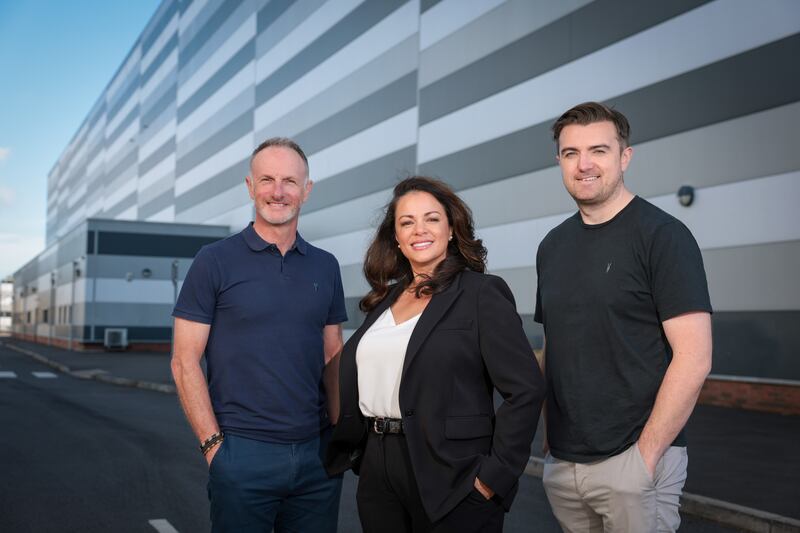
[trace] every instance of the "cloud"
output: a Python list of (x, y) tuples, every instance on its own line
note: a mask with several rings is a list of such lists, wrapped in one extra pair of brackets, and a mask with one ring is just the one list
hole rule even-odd
[(0, 206), (10, 206), (13, 202), (15, 197), (15, 193), (13, 189), (4, 186), (0, 186)]
[(7, 147), (0, 147), (0, 161), (2, 161), (6, 159), (10, 156), (11, 152), (11, 149)]

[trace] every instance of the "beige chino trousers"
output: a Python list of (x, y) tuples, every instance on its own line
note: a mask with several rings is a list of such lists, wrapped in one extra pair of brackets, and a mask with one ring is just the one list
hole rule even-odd
[(617, 455), (598, 462), (584, 464), (559, 460), (548, 454), (545, 460), (543, 479), (544, 487), (552, 509), (563, 530), (569, 533), (623, 533), (675, 532), (680, 524), (679, 501), (687, 475), (688, 455), (685, 447), (670, 447), (657, 464), (654, 478), (649, 474), (638, 447), (636, 443), (627, 450)]

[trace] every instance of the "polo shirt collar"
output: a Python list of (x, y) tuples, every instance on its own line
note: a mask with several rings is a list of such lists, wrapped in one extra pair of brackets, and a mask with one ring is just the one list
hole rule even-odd
[[(243, 230), (242, 234), (245, 241), (250, 249), (257, 252), (262, 251), (274, 244), (266, 241), (259, 236), (255, 230), (252, 222), (250, 222), (247, 227)], [(301, 254), (306, 255), (307, 251), (307, 243), (297, 232), (295, 242), (290, 250), (296, 249)]]

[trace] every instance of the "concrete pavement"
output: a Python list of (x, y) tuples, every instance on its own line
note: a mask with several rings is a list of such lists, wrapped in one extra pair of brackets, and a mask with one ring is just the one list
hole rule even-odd
[[(749, 531), (800, 531), (800, 509), (796, 485), (800, 479), (800, 456), (796, 447), (800, 439), (800, 416), (789, 416), (698, 405), (687, 426), (690, 458), (688, 478), (682, 503), (683, 512)], [(80, 379), (93, 379), (118, 385), (142, 388), (172, 394), (176, 393), (170, 372), (169, 354), (144, 352), (72, 352), (59, 348), (4, 338), (0, 342), (59, 371)], [(541, 476), (541, 458), (536, 456), (540, 447), (537, 435), (527, 473)]]

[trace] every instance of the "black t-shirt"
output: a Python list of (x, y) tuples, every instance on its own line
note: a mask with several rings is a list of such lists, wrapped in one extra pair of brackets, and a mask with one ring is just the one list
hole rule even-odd
[[(649, 416), (672, 354), (662, 327), (663, 321), (687, 312), (711, 310), (702, 258), (697, 244), (690, 232), (680, 221), (641, 198), (635, 197), (620, 213), (604, 224), (585, 225), (578, 212), (549, 233), (541, 243), (537, 256), (538, 285), (535, 320), (543, 324), (546, 338), (547, 432), (551, 454), (556, 458), (576, 462), (591, 462), (621, 453), (637, 440)], [(682, 431), (673, 444), (686, 445)]]

